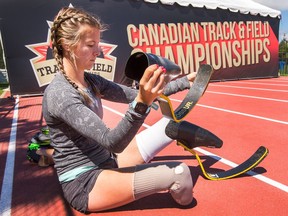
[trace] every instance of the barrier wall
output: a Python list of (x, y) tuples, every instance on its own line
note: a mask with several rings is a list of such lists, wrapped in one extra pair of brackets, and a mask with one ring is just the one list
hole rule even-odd
[(211, 64), (215, 70), (212, 80), (228, 80), (278, 76), (278, 43), (279, 19), (257, 15), (245, 14), (222, 9), (195, 8), (191, 6), (185, 7), (177, 4), (171, 5), (165, 5), (161, 3), (153, 4), (142, 1), (128, 0), (86, 0), (70, 1), (28, 0), (24, 1), (8, 0), (1, 0), (0, 5), (0, 27), (2, 36), (11, 91), (12, 95), (41, 94), (53, 78), (57, 70), (56, 64), (51, 53), (49, 28), (54, 17), (61, 7), (70, 5), (83, 8), (90, 12), (99, 16), (103, 22), (109, 25), (109, 30), (103, 33), (103, 39), (100, 45), (102, 49), (101, 56), (96, 60), (91, 72), (99, 74), (109, 79), (129, 86), (132, 82), (125, 77), (124, 70), (127, 59), (133, 52), (138, 51), (150, 52), (170, 59), (180, 66), (183, 74), (196, 71), (201, 63)]

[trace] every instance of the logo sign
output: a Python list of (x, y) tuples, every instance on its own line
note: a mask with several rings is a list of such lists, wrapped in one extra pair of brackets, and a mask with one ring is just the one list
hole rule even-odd
[[(49, 28), (48, 30), (46, 42), (31, 44), (25, 46), (37, 56), (30, 60), (36, 79), (38, 83), (39, 87), (49, 84), (53, 79), (55, 75), (59, 70), (56, 61), (52, 55), (52, 50), (50, 33), (50, 29), (52, 25), (52, 21), (47, 21)], [(105, 78), (112, 81), (114, 80), (115, 71), (117, 59), (116, 57), (111, 55), (114, 49), (116, 49), (117, 45), (106, 43), (99, 42), (99, 44), (101, 51), (101, 56), (97, 57), (93, 66), (88, 72), (100, 75)]]
[(268, 21), (225, 21), (223, 22), (208, 22), (174, 23), (162, 23), (158, 24), (152, 23), (135, 25), (131, 24), (127, 25), (127, 34), (129, 45), (133, 48), (133, 52), (139, 51), (153, 53), (169, 59), (179, 65), (185, 73), (193, 71), (197, 71), (201, 63), (211, 64), (214, 70), (234, 68), (258, 64), (264, 64), (270, 62), (272, 56), (275, 52), (274, 47), (277, 47), (278, 41)]

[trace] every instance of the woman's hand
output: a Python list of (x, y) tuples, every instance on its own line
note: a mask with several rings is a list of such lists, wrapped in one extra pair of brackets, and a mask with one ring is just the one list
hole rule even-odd
[(167, 70), (163, 67), (155, 64), (154, 65), (150, 65), (145, 71), (139, 83), (139, 92), (136, 98), (136, 102), (141, 102), (150, 106), (155, 99), (162, 94), (163, 91), (165, 86), (164, 79), (164, 75), (166, 71)]
[(197, 73), (198, 72), (191, 72), (191, 73), (187, 75), (187, 77), (191, 85), (193, 83), (196, 77)]

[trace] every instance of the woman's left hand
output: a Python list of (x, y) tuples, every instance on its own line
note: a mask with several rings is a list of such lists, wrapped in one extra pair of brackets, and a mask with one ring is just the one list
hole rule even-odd
[(191, 72), (191, 73), (187, 75), (187, 77), (190, 83), (192, 84), (196, 77), (197, 73), (198, 72)]

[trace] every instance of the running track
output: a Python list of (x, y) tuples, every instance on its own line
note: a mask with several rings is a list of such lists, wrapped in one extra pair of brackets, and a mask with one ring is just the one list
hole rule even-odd
[[(204, 166), (211, 172), (228, 169), (242, 162), (247, 158), (261, 145), (268, 147), (270, 152), (266, 159), (248, 175), (243, 175), (237, 178), (223, 181), (211, 181), (204, 179), (194, 156), (173, 143), (165, 149), (154, 160), (177, 160), (184, 161), (189, 165), (193, 175), (194, 187), (194, 201), (190, 206), (183, 208), (175, 204), (169, 194), (157, 194), (144, 198), (126, 206), (113, 210), (91, 215), (105, 215), (146, 216), (155, 215), (159, 216), (192, 215), (245, 215), (280, 216), (288, 215), (288, 183), (287, 160), (288, 150), (287, 146), (288, 134), (288, 77), (280, 77), (280, 78), (210, 83), (206, 92), (192, 112), (184, 119), (212, 131), (224, 141), (224, 146), (220, 149), (196, 148), (203, 161)], [(45, 125), (41, 111), (41, 103), (42, 97), (23, 97), (12, 100), (7, 98), (9, 91), (0, 101), (0, 184), (1, 188), (0, 215), (30, 216), (39, 215), (83, 215), (69, 207), (63, 198), (53, 167), (42, 168), (28, 162), (26, 158), (27, 141)], [(104, 119), (111, 128), (116, 125), (127, 108), (127, 105), (116, 105), (104, 100), (105, 112)], [(161, 118), (160, 111), (152, 110), (141, 130), (148, 127)], [(183, 92), (170, 97), (175, 108), (187, 92)]]

